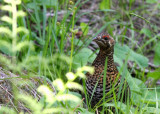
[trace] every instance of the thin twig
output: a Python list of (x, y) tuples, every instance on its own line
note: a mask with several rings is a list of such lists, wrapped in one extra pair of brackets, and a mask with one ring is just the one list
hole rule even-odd
[(84, 100), (86, 98), (83, 98), (80, 103), (80, 104), (77, 105), (73, 111), (75, 111), (80, 105)]

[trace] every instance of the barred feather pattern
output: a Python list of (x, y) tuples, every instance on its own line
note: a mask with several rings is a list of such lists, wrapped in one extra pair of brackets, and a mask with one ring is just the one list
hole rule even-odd
[[(93, 108), (103, 97), (103, 83), (104, 69), (106, 58), (107, 60), (107, 65), (106, 82), (105, 94), (109, 93), (112, 88), (114, 88), (114, 92), (117, 94), (118, 94), (120, 82), (121, 82), (121, 78), (118, 74), (118, 71), (115, 64), (114, 63), (113, 55), (114, 51), (114, 45), (110, 45), (110, 43), (107, 44), (110, 46), (105, 46), (108, 48), (106, 48), (103, 46), (99, 45), (100, 49), (100, 50), (96, 58), (92, 64), (95, 70), (94, 74), (92, 75), (88, 73), (86, 74), (87, 76), (86, 84), (86, 88), (89, 98), (91, 101), (91, 107)], [(112, 92), (108, 95), (106, 95), (105, 99), (107, 100), (113, 97), (113, 92)], [(113, 38), (108, 39), (110, 40), (107, 39), (108, 43), (111, 40), (113, 40)], [(98, 36), (99, 38), (100, 40), (102, 36)], [(102, 44), (102, 42), (99, 43)], [(91, 98), (92, 95), (92, 100)], [(106, 43), (105, 45), (107, 45)], [(113, 86), (115, 87), (112, 87)]]

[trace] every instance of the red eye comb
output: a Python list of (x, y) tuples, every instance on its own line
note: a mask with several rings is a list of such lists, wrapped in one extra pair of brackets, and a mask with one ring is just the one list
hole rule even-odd
[(102, 38), (107, 38), (105, 37), (109, 38), (111, 36), (107, 35), (103, 35), (105, 36), (102, 36)]

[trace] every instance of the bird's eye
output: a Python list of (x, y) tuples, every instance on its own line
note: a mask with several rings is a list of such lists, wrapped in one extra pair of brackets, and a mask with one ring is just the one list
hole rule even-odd
[(102, 37), (103, 39), (108, 40), (109, 39), (109, 35), (106, 35)]
[(108, 38), (106, 37), (103, 39), (108, 40)]

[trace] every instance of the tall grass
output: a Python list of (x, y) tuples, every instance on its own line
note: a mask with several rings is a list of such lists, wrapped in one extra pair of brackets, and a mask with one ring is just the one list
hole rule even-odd
[[(67, 72), (74, 72), (77, 67), (81, 67), (89, 61), (93, 61), (96, 53), (91, 53), (91, 49), (86, 49), (91, 42), (92, 37), (96, 36), (103, 31), (107, 31), (114, 37), (116, 41), (114, 58), (116, 62), (120, 64), (119, 70), (124, 82), (125, 78), (131, 90), (131, 98), (125, 105), (121, 102), (117, 101), (117, 97), (114, 93), (113, 103), (108, 103), (103, 98), (103, 112), (108, 109), (105, 107), (116, 107), (116, 112), (120, 111), (124, 113), (142, 113), (159, 112), (159, 87), (149, 89), (149, 91), (144, 83), (149, 77), (153, 78), (155, 82), (151, 87), (154, 87), (158, 79), (156, 73), (150, 74), (146, 78), (144, 70), (148, 65), (148, 59), (143, 54), (143, 53), (147, 54), (148, 50), (154, 50), (156, 43), (159, 42), (159, 35), (156, 31), (160, 30), (154, 26), (157, 26), (150, 22), (154, 14), (158, 9), (158, 4), (153, 8), (148, 20), (146, 17), (144, 8), (148, 7), (143, 1), (140, 7), (134, 9), (136, 0), (120, 1), (117, 4), (109, 0), (102, 0), (98, 10), (85, 12), (80, 14), (79, 13), (81, 7), (91, 1), (87, 0), (83, 1), (79, 0), (75, 2), (67, 0), (65, 1), (52, 0), (40, 1), (34, 0), (30, 1), (24, 0), (22, 4), (20, 0), (5, 0), (1, 8), (5, 15), (1, 18), (0, 33), (0, 51), (4, 54), (0, 54), (0, 65), (7, 69), (11, 70), (12, 72), (17, 73), (22, 77), (28, 78), (35, 76), (41, 77), (52, 81), (58, 78), (64, 80), (63, 84), (68, 82), (68, 77), (65, 76)], [(81, 38), (77, 39), (75, 35), (79, 27), (75, 24), (85, 15), (91, 15), (94, 17), (97, 12), (102, 16), (98, 22), (97, 28), (92, 27), (92, 21), (85, 25), (85, 28), (80, 27), (83, 33)], [(32, 110), (34, 107), (35, 112), (44, 107), (44, 105), (32, 98), (24, 95), (26, 97), (20, 96), (20, 99), (27, 103), (27, 107), (30, 103), (33, 103), (33, 107), (28, 107)], [(70, 102), (63, 103), (63, 98), (55, 105), (59, 107), (58, 112), (62, 108), (66, 111), (65, 107), (72, 107)], [(41, 86), (45, 88), (45, 91), (39, 90), (42, 94), (45, 93), (45, 97), (50, 103), (49, 98), (53, 98), (51, 91), (47, 87)], [(135, 18), (138, 18), (145, 23), (141, 29), (137, 29), (135, 26)], [(90, 112), (95, 110), (90, 108), (90, 101), (88, 101), (87, 94), (85, 90), (85, 79), (83, 79), (84, 91), (86, 102)], [(134, 66), (130, 71), (127, 67), (128, 60), (134, 62)], [(77, 104), (78, 106), (77, 110), (87, 112), (85, 108)], [(136, 70), (137, 73), (136, 78), (131, 77), (131, 72)], [(137, 43), (143, 35), (145, 36), (140, 45)], [(65, 91), (61, 92), (61, 90), (57, 89), (61, 95), (71, 91)], [(92, 35), (88, 37), (86, 31), (92, 31)], [(136, 66), (140, 66), (141, 72), (137, 71)], [(105, 90), (105, 75), (104, 77), (103, 90)], [(47, 110), (53, 109), (51, 105)], [(112, 9), (113, 5), (118, 9)], [(59, 19), (60, 14), (64, 15)], [(151, 12), (146, 10), (147, 14)], [(112, 88), (113, 94), (115, 88)], [(153, 60), (158, 63), (157, 59)], [(126, 35), (130, 32), (130, 36)], [(78, 39), (78, 43), (74, 42)], [(98, 103), (96, 107), (100, 107)], [(158, 51), (155, 52), (158, 56)], [(47, 12), (52, 10), (54, 12)], [(106, 76), (106, 69), (104, 73)], [(151, 5), (148, 0), (148, 4)], [(6, 108), (2, 108), (6, 111)], [(122, 85), (121, 87), (123, 91)], [(104, 91), (103, 94), (105, 96)]]

